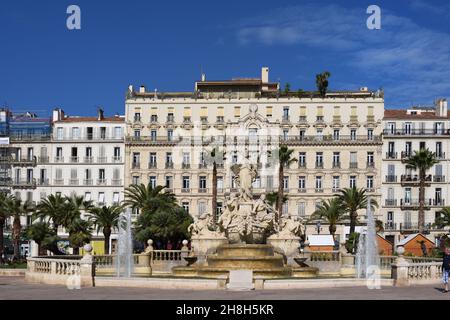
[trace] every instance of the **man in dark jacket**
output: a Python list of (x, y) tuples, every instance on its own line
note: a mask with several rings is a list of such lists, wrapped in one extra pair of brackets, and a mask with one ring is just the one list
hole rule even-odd
[(450, 271), (450, 238), (449, 240), (446, 236), (442, 238), (441, 239), (441, 247), (443, 251), (443, 263), (442, 267), (443, 277), (444, 288), (443, 292), (446, 293), (448, 292), (448, 283)]

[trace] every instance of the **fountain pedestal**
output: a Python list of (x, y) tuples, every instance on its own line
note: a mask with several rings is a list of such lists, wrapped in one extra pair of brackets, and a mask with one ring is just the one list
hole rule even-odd
[(214, 253), (219, 246), (228, 243), (228, 239), (224, 236), (214, 235), (208, 236), (192, 236), (192, 249), (195, 255), (198, 259), (196, 264), (203, 265), (206, 263), (206, 258), (208, 254)]
[(282, 253), (286, 257), (288, 265), (294, 265), (296, 264), (293, 259), (299, 254), (300, 242), (300, 237), (293, 236), (280, 234), (276, 234), (267, 238), (267, 243), (273, 246), (276, 252)]

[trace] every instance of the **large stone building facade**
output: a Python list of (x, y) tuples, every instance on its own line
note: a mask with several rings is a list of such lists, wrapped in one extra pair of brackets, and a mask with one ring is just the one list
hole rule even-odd
[(298, 160), (285, 170), (283, 185), (288, 198), (283, 211), (291, 215), (310, 216), (321, 201), (331, 197), (340, 189), (355, 186), (368, 189), (368, 194), (379, 203), (381, 199), (381, 156), (384, 107), (384, 100), (380, 92), (370, 92), (365, 88), (355, 92), (330, 92), (324, 98), (312, 93), (283, 94), (279, 92), (278, 83), (269, 83), (268, 68), (263, 68), (261, 78), (206, 81), (204, 75), (196, 84), (193, 92), (148, 92), (142, 85), (137, 92), (130, 86), (126, 102), (126, 141), (125, 186), (138, 183), (163, 185), (175, 193), (180, 204), (195, 217), (212, 210), (212, 162), (208, 156), (214, 147), (223, 152), (225, 160), (218, 167), (218, 210), (219, 214), (225, 197), (236, 190), (231, 166), (247, 158), (260, 169), (253, 188), (255, 194), (267, 193), (278, 190), (278, 149), (282, 143), (294, 150), (292, 156)]
[(382, 219), (385, 223), (384, 228), (385, 237), (395, 243), (400, 240), (401, 235), (418, 232), (419, 182), (419, 173), (405, 166), (404, 160), (415, 152), (426, 148), (433, 152), (439, 162), (432, 167), (427, 173), (426, 180), (425, 205), (425, 218), (426, 232), (432, 240), (439, 237), (445, 231), (433, 225), (440, 211), (444, 206), (448, 206), (448, 201), (450, 193), (450, 183), (448, 177), (449, 168), (450, 126), (450, 118), (446, 99), (439, 99), (432, 108), (416, 107), (408, 109), (392, 110), (386, 110), (383, 123), (384, 132), (383, 137), (382, 168), (381, 172), (382, 182), (382, 195), (381, 209)]

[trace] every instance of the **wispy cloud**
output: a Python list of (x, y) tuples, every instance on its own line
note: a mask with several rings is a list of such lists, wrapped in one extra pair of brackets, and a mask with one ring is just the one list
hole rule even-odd
[[(336, 53), (343, 54), (346, 58), (345, 64), (372, 79), (382, 79), (389, 99), (399, 104), (408, 104), (412, 101), (419, 103), (429, 103), (438, 96), (444, 96), (450, 93), (450, 34), (422, 27), (411, 19), (382, 9), (382, 30), (373, 31), (366, 28), (366, 20), (368, 16), (362, 8), (347, 8), (333, 4), (325, 5), (308, 4), (276, 10), (267, 16), (254, 17), (240, 23), (236, 30), (237, 42), (244, 46), (254, 43), (270, 46), (293, 45), (307, 46), (313, 49), (327, 49), (331, 54)], [(413, 5), (424, 10), (436, 10), (438, 7), (428, 6), (420, 0), (416, 0)]]

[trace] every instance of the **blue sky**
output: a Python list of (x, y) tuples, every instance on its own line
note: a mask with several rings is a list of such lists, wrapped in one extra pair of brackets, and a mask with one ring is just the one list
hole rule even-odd
[[(330, 89), (356, 89), (364, 85), (372, 89), (384, 88), (387, 108), (405, 107), (414, 104), (431, 104), (435, 97), (450, 97), (450, 28), (448, 20), (450, 5), (446, 0), (427, 1), (423, 0), (371, 1), (360, 0), (336, 1), (172, 1), (116, 0), (31, 1), (18, 0), (0, 2), (0, 105), (6, 104), (17, 110), (29, 110), (46, 113), (56, 106), (61, 106), (68, 114), (93, 115), (97, 106), (103, 106), (108, 114), (123, 113), (125, 92), (129, 84), (139, 85), (144, 84), (151, 90), (156, 88), (161, 91), (191, 91), (202, 67), (208, 79), (227, 79), (232, 77), (259, 76), (261, 66), (270, 66), (270, 80), (290, 83), (293, 89), (315, 89), (315, 74), (328, 69), (331, 73)], [(82, 30), (70, 32), (66, 27), (66, 8), (72, 4), (80, 5), (82, 15)], [(366, 26), (367, 7), (372, 4), (380, 5), (382, 12), (382, 30), (368, 30)]]

